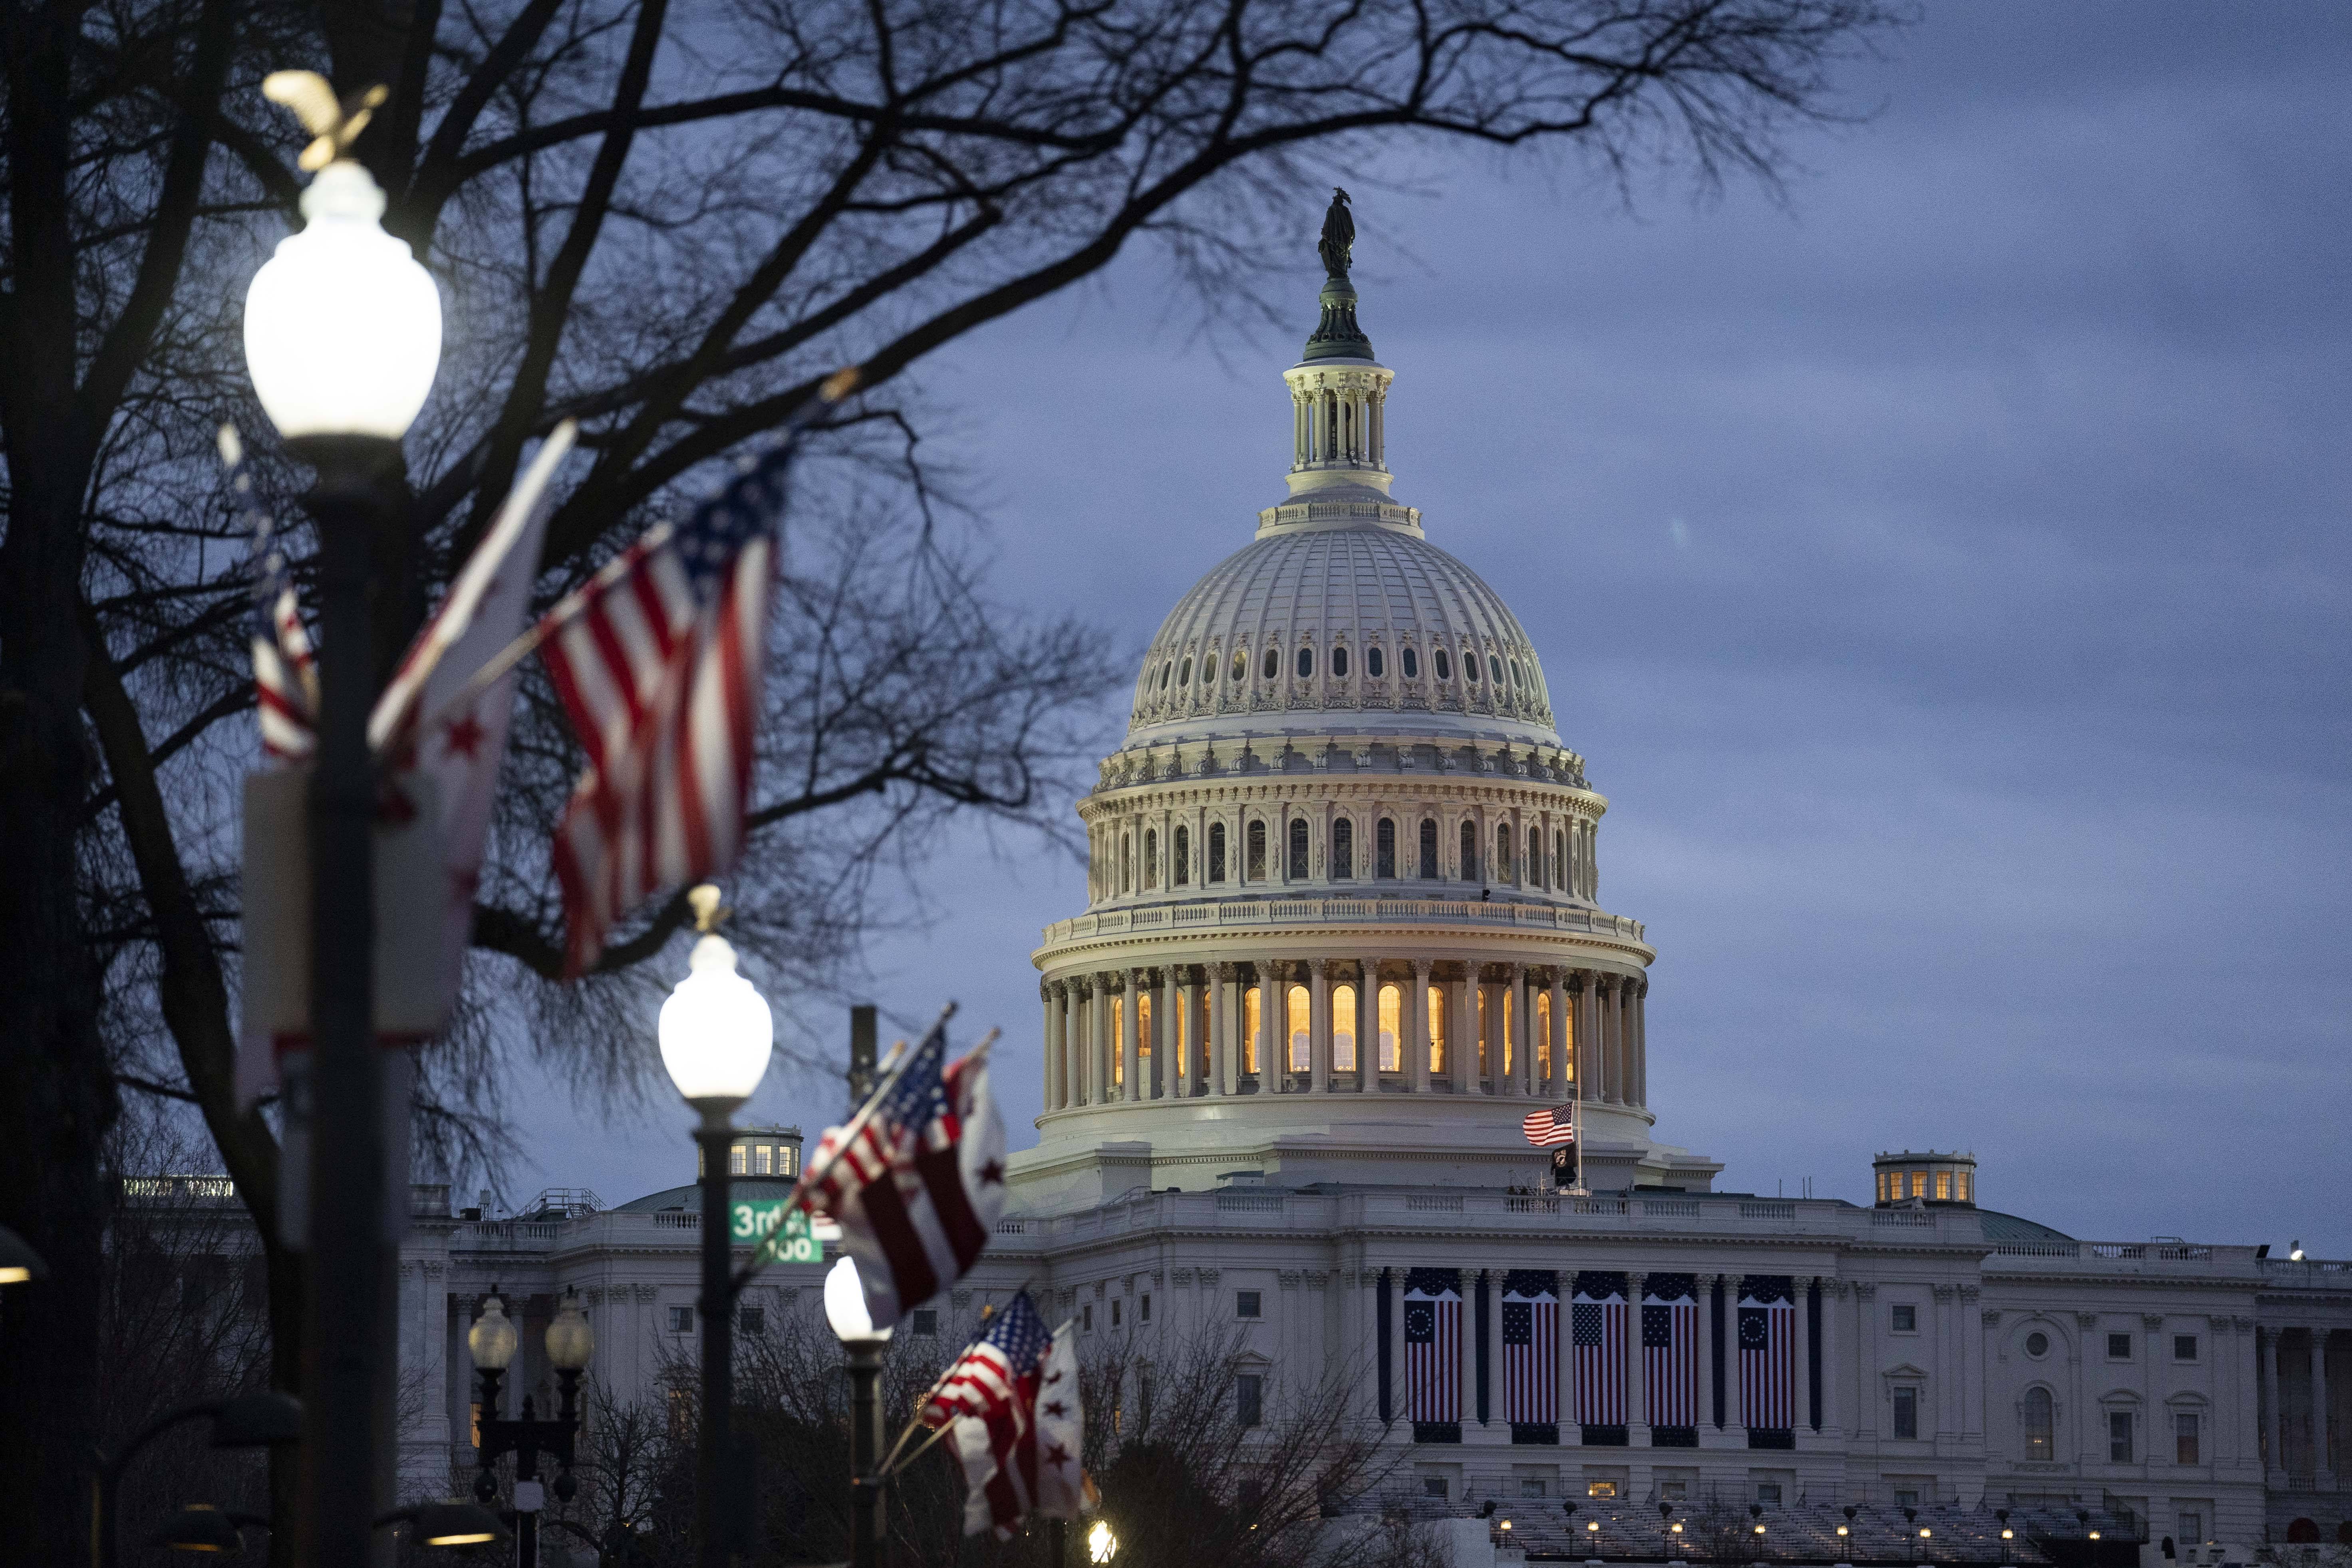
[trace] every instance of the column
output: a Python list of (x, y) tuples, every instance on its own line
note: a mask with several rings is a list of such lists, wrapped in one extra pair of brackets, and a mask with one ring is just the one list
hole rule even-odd
[(1278, 961), (1256, 966), (1261, 999), (1257, 1062), (1260, 1092), (1284, 1092), (1286, 1044), (1276, 1045), (1286, 1030), (1287, 964)]
[(1800, 1434), (1811, 1428), (1810, 1397), (1811, 1360), (1809, 1328), (1811, 1317), (1811, 1287), (1814, 1281), (1811, 1276), (1792, 1276), (1791, 1290), (1795, 1334), (1795, 1383), (1792, 1402), (1792, 1430)]
[(1725, 1325), (1724, 1375), (1726, 1393), (1726, 1429), (1731, 1448), (1748, 1448), (1748, 1430), (1745, 1427), (1740, 1358), (1738, 1348), (1738, 1304), (1741, 1289), (1741, 1275), (1728, 1274), (1723, 1277)]
[(1430, 1088), (1428, 1009), (1428, 993), (1433, 966), (1429, 960), (1416, 959), (1412, 962), (1411, 997), (1404, 1021), (1409, 1048), (1408, 1064), (1412, 1091), (1416, 1093), (1426, 1093)]
[(1308, 1055), (1310, 1092), (1319, 1094), (1329, 1092), (1331, 1085), (1332, 1038), (1333, 1033), (1329, 960), (1318, 956), (1309, 962), (1310, 996)]
[[(1382, 984), (1377, 957), (1360, 960), (1361, 977), (1359, 989), (1358, 1091), (1376, 1093), (1380, 1087), (1381, 1062), (1380, 1052), (1381, 1013), (1380, 999)], [(1397, 1048), (1401, 1058), (1404, 1048), (1405, 1030), (1401, 1005), (1397, 1032)]]
[(1455, 1026), (1452, 1035), (1453, 1073), (1457, 1093), (1469, 1094), (1476, 1089), (1477, 1042), (1475, 1035), (1477, 967), (1475, 962), (1465, 965), (1465, 978), (1450, 994)]
[(1079, 1098), (1084, 1104), (1100, 1103), (1104, 1079), (1101, 1042), (1107, 1016), (1106, 986), (1102, 975), (1093, 973), (1080, 979)]
[(2307, 1331), (2310, 1375), (2312, 1469), (2322, 1490), (2332, 1490), (2329, 1434), (2329, 1399), (2325, 1362), (2327, 1329), (2315, 1325)]
[(1146, 983), (1146, 971), (1136, 969), (1115, 972), (1114, 984), (1123, 992), (1119, 1034), (1115, 1049), (1118, 1051), (1120, 1092), (1116, 1097), (1131, 1103), (1140, 1100), (1139, 1069), (1139, 1006)]
[(1636, 988), (1633, 1012), (1634, 1071), (1633, 1075), (1633, 1103), (1646, 1107), (1646, 998), (1648, 981), (1645, 974)]
[(1234, 1078), (1233, 1056), (1234, 1035), (1227, 1010), (1234, 1005), (1235, 965), (1221, 961), (1207, 966), (1210, 988), (1209, 1029), (1209, 1093), (1222, 1097), (1234, 1092)]
[(1621, 1031), (1622, 1017), (1619, 1005), (1622, 977), (1604, 973), (1597, 977), (1601, 1098), (1611, 1103), (1622, 1103)]
[(2283, 1442), (2284, 1424), (2281, 1416), (2278, 1356), (2278, 1330), (2257, 1331), (2260, 1346), (2263, 1407), (2262, 1428), (2267, 1471), (2283, 1471), (2285, 1468)]
[(1590, 1015), (1591, 976), (1588, 971), (1577, 970), (1568, 973), (1566, 983), (1570, 1009), (1568, 1043), (1571, 1071), (1577, 1098), (1592, 1096), (1595, 1087), (1591, 1059), (1591, 1028)]
[(1645, 1381), (1645, 1358), (1643, 1348), (1642, 1318), (1646, 1276), (1637, 1270), (1627, 1275), (1629, 1329), (1626, 1338), (1627, 1366), (1624, 1370), (1629, 1446), (1637, 1450), (1650, 1448), (1653, 1440)]
[(1045, 1106), (1049, 1111), (1062, 1108), (1064, 1103), (1064, 1084), (1066, 1063), (1063, 1059), (1066, 1025), (1062, 981), (1041, 980), (1041, 995), (1045, 1014), (1045, 1034), (1044, 1051), (1045, 1067)]
[(1701, 1448), (1709, 1447), (1706, 1433), (1713, 1427), (1714, 1354), (1713, 1328), (1716, 1307), (1713, 1291), (1720, 1287), (1716, 1277), (1704, 1274), (1694, 1275), (1694, 1293), (1699, 1308), (1697, 1343), (1697, 1401), (1696, 1422)]
[(1531, 1081), (1532, 1065), (1530, 1045), (1534, 1033), (1528, 1011), (1528, 991), (1526, 965), (1515, 962), (1509, 966), (1509, 1017), (1507, 1031), (1507, 1051), (1511, 1062), (1507, 1092), (1515, 1097), (1524, 1096)]
[(1843, 1309), (1844, 1286), (1842, 1281), (1827, 1276), (1821, 1278), (1821, 1382), (1822, 1387), (1821, 1430), (1832, 1439), (1842, 1437), (1844, 1427), (1839, 1414), (1840, 1395), (1836, 1327)]
[(1576, 1276), (1574, 1269), (1563, 1269), (1557, 1273), (1555, 1290), (1559, 1301), (1560, 1332), (1557, 1333), (1559, 1411), (1560, 1416), (1559, 1437), (1562, 1447), (1581, 1445), (1581, 1429), (1577, 1411), (1572, 1326), (1572, 1302)]
[(1155, 1003), (1156, 1046), (1154, 1051), (1155, 1082), (1150, 1086), (1150, 1098), (1160, 1099), (1182, 1095), (1185, 1088), (1181, 1081), (1188, 1066), (1191, 1029), (1189, 1017), (1182, 1009), (1182, 992), (1176, 965), (1163, 966), (1160, 1001)]

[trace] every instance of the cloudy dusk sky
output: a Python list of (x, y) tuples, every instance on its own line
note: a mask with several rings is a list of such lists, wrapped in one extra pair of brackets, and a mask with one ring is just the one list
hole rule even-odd
[[(2352, 720), (2347, 720), (2352, 390), (2352, 13), (2337, 7), (1930, 3), (1916, 26), (1839, 77), (1864, 124), (1800, 136), (1782, 201), (1741, 183), (1695, 204), (1687, 178), (1644, 178), (1627, 204), (1585, 175), (1459, 148), (1397, 145), (1355, 183), (1361, 321), (1396, 379), (1388, 420), (1396, 496), (1510, 601), (1541, 653), (1563, 737), (1612, 803), (1600, 837), (1602, 905), (1648, 923), (1652, 1095), (1659, 1138), (1724, 1160), (1723, 1189), (1869, 1199), (1869, 1156), (1879, 1148), (1972, 1148), (1985, 1202), (2089, 1239), (2270, 1242), (2352, 1257)], [(1197, 335), (1149, 248), (928, 365), (926, 389), (954, 418), (941, 436), (985, 510), (996, 597), (1045, 613), (1074, 605), (1138, 656), (1165, 612), (1282, 496), (1291, 419), (1280, 376), (1315, 320), (1312, 226), (1304, 227), (1285, 330)], [(1034, 1141), (1042, 1027), (1030, 953), (1043, 924), (1083, 908), (1083, 868), (1028, 840), (967, 836), (911, 892), (922, 928), (877, 944), (866, 989), (904, 1027), (955, 996), (974, 1025), (1003, 1025), (994, 1079), (1017, 1147)], [(589, 1186), (614, 1203), (691, 1177), (683, 1108), (613, 1109), (522, 1086), (509, 1202), (545, 1186)], [(814, 1131), (839, 1114), (836, 1090), (780, 1071), (752, 1110)], [(773, 998), (826, 1051), (846, 1037), (838, 1000)], [(1125, 693), (1101, 714), (1099, 751), (1124, 732)]]

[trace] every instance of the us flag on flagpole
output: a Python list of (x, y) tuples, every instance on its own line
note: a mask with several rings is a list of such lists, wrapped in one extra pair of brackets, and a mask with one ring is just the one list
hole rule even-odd
[(1506, 1418), (1515, 1426), (1556, 1427), (1559, 1420), (1559, 1305), (1555, 1276), (1550, 1271), (1512, 1270), (1505, 1276), (1501, 1305), (1501, 1321)]
[[(992, 1315), (984, 1332), (944, 1375), (920, 1416), (928, 1427), (953, 1424), (952, 1437), (967, 1483), (964, 1534), (992, 1529), (998, 1539), (1008, 1539), (1037, 1501), (1039, 1490), (1038, 1407), (1052, 1338), (1025, 1290)], [(1055, 1388), (1052, 1398), (1075, 1403), (1075, 1386)]]
[(836, 373), (786, 424), (782, 441), (678, 525), (659, 524), (543, 616), (536, 633), (541, 655), (589, 763), (555, 833), (551, 855), (566, 904), (566, 977), (577, 977), (594, 964), (613, 926), (638, 904), (669, 888), (720, 876), (732, 865), (743, 843), (762, 675), (765, 626), (787, 471), (801, 434), (828, 407), (856, 386), (856, 371)]
[(1574, 1144), (1577, 1139), (1575, 1122), (1575, 1102), (1554, 1107), (1544, 1107), (1530, 1113), (1523, 1118), (1523, 1132), (1528, 1142), (1539, 1147)]
[(1643, 1334), (1644, 1384), (1653, 1427), (1696, 1428), (1697, 1423), (1697, 1303), (1693, 1276), (1685, 1274), (1651, 1274), (1646, 1281), (1643, 1306)]
[(1421, 1424), (1459, 1424), (1461, 1405), (1461, 1298), (1454, 1275), (1447, 1270), (1416, 1270), (1408, 1273), (1404, 1296), (1404, 1370), (1409, 1419)]
[(947, 1011), (846, 1125), (825, 1130), (790, 1200), (835, 1219), (843, 1228), (845, 1249), (855, 1259), (871, 1319), (877, 1327), (887, 1327), (962, 1276), (983, 1251), (1003, 1204), (1005, 1133), (988, 1087), (986, 1054), (994, 1033), (953, 1064), (945, 1064)]
[(1571, 1348), (1578, 1422), (1584, 1427), (1626, 1427), (1626, 1302), (1623, 1275), (1611, 1272), (1581, 1271), (1576, 1276), (1571, 1308)]
[(250, 649), (255, 675), (258, 725), (264, 754), (278, 762), (307, 760), (315, 750), (315, 716), (320, 700), (314, 654), (283, 554), (275, 542), (273, 519), (259, 504), (235, 426), (224, 423), (217, 432), (217, 447), (231, 485), (233, 508), (252, 535), (252, 607), (248, 621)]
[(1752, 1430), (1793, 1430), (1795, 1401), (1795, 1314), (1790, 1277), (1745, 1276), (1738, 1312), (1739, 1367), (1743, 1424)]

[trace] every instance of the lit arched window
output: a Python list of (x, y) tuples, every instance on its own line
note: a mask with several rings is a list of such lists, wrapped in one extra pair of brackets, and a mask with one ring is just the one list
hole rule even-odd
[(1376, 854), (1375, 877), (1381, 879), (1392, 879), (1397, 875), (1396, 862), (1396, 824), (1392, 819), (1381, 818), (1376, 826)]
[(1434, 676), (1440, 682), (1451, 680), (1450, 658), (1447, 652), (1442, 648), (1434, 651), (1433, 654)]
[(1223, 822), (1211, 824), (1208, 838), (1208, 862), (1204, 879), (1211, 884), (1224, 882), (1226, 874), (1226, 828)]
[(1377, 1028), (1378, 1070), (1383, 1072), (1402, 1071), (1401, 1050), (1402, 994), (1398, 985), (1381, 985), (1378, 990), (1378, 1014)]
[(1495, 867), (1496, 879), (1508, 883), (1515, 881), (1515, 862), (1512, 829), (1507, 824), (1497, 826)]
[(1331, 673), (1334, 677), (1344, 679), (1348, 674), (1349, 661), (1347, 649), (1343, 646), (1334, 648), (1331, 656)]
[(1302, 679), (1310, 677), (1313, 673), (1313, 649), (1303, 646), (1297, 650), (1296, 663), (1297, 676)]
[(1242, 650), (1236, 650), (1233, 656), (1230, 680), (1237, 685), (1244, 679), (1246, 665), (1246, 653)]
[(1365, 654), (1368, 676), (1377, 679), (1384, 676), (1384, 663), (1382, 650), (1376, 645), (1368, 649)]
[(1309, 875), (1309, 826), (1304, 818), (1293, 818), (1288, 831), (1288, 880), (1304, 882)]
[(1438, 851), (1438, 828), (1434, 820), (1424, 818), (1421, 823), (1419, 834), (1419, 875), (1424, 879), (1435, 880), (1440, 876)]
[(1466, 882), (1478, 881), (1478, 839), (1475, 824), (1466, 821), (1461, 824), (1459, 836), (1461, 862), (1460, 877)]
[(1358, 990), (1353, 985), (1342, 984), (1334, 988), (1332, 994), (1333, 1043), (1332, 1067), (1336, 1071), (1351, 1071), (1356, 1069)]
[(2046, 1387), (2033, 1386), (2027, 1389), (2022, 1404), (2022, 1418), (2025, 1457), (2029, 1461), (2047, 1461), (2052, 1458), (2054, 1447), (2054, 1405), (2052, 1394)]
[(1190, 842), (1188, 827), (1180, 824), (1174, 831), (1171, 872), (1171, 886), (1186, 886), (1190, 880)]
[(1144, 837), (1142, 870), (1142, 887), (1150, 891), (1157, 886), (1158, 842), (1156, 830), (1147, 829)]
[(1331, 849), (1331, 874), (1334, 879), (1352, 879), (1352, 821), (1341, 817), (1333, 825)]
[(1534, 1002), (1536, 1034), (1535, 1058), (1537, 1078), (1546, 1083), (1551, 1079), (1553, 1069), (1551, 994), (1548, 987), (1534, 992)]
[(1311, 1011), (1309, 992), (1305, 986), (1292, 985), (1286, 992), (1286, 1014), (1289, 1071), (1302, 1072), (1310, 1071)]
[(1270, 648), (1265, 653), (1263, 662), (1263, 678), (1272, 680), (1277, 677), (1280, 666), (1279, 653), (1277, 649)]
[(1409, 646), (1401, 651), (1402, 670), (1404, 676), (1409, 679), (1418, 678), (1418, 660), (1416, 651)]
[(1248, 824), (1246, 831), (1244, 876), (1246, 881), (1256, 882), (1265, 881), (1266, 873), (1265, 824), (1261, 821), (1254, 821)]

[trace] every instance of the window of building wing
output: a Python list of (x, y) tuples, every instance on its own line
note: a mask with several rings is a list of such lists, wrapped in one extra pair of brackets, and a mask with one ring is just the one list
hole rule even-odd
[(2029, 1460), (2046, 1461), (2052, 1457), (2054, 1439), (2054, 1404), (2051, 1390), (2036, 1386), (2027, 1389), (2021, 1407), (2025, 1456)]
[(2176, 1453), (2176, 1463), (2182, 1465), (2196, 1465), (2201, 1463), (2200, 1419), (2198, 1413), (2178, 1412), (2174, 1417)]
[(1209, 883), (1215, 883), (1224, 882), (1226, 875), (1226, 828), (1223, 822), (1211, 824), (1208, 838), (1208, 858), (1204, 879)]
[(1306, 881), (1309, 874), (1309, 832), (1307, 821), (1303, 818), (1295, 818), (1290, 821), (1288, 834), (1288, 879), (1292, 881)]
[(2134, 1415), (2127, 1411), (2113, 1411), (2108, 1414), (2108, 1429), (2111, 1463), (2134, 1463)]
[(1396, 828), (1393, 819), (1381, 818), (1376, 825), (1375, 877), (1381, 879), (1393, 879), (1396, 875)]
[(1147, 829), (1145, 832), (1142, 863), (1142, 885), (1145, 890), (1151, 890), (1157, 886), (1158, 841), (1156, 829)]
[(1353, 824), (1349, 819), (1341, 817), (1333, 823), (1331, 847), (1331, 874), (1334, 879), (1353, 879)]
[(1916, 1439), (1918, 1435), (1918, 1392), (1916, 1388), (1898, 1387), (1893, 1390), (1893, 1436), (1899, 1439)]
[(1171, 875), (1171, 886), (1188, 886), (1190, 880), (1190, 844), (1189, 827), (1180, 824), (1174, 831)]
[(1507, 824), (1497, 826), (1495, 864), (1497, 880), (1507, 883), (1514, 882), (1516, 863), (1512, 829)]
[(1440, 876), (1438, 851), (1438, 826), (1433, 819), (1423, 819), (1419, 832), (1419, 877), (1434, 880)]
[(1381, 985), (1378, 990), (1378, 1070), (1383, 1072), (1397, 1072), (1402, 1070), (1401, 1052), (1402, 993), (1397, 985)]
[(1244, 1428), (1254, 1428), (1261, 1425), (1263, 1417), (1263, 1383), (1258, 1375), (1238, 1375), (1235, 1383), (1237, 1424)]
[(1478, 880), (1478, 836), (1475, 824), (1466, 821), (1461, 824), (1459, 835), (1461, 862), (1460, 876), (1463, 881), (1474, 882)]
[(1331, 997), (1332, 1017), (1332, 1066), (1335, 1071), (1352, 1071), (1356, 1069), (1357, 1026), (1359, 993), (1355, 986), (1342, 983), (1333, 988)]
[(1307, 987), (1294, 984), (1287, 990), (1286, 998), (1288, 1051), (1287, 1070), (1296, 1072), (1308, 1071), (1310, 1067), (1311, 1025), (1311, 998)]
[(1263, 882), (1266, 875), (1266, 828), (1263, 821), (1253, 821), (1247, 826), (1245, 836), (1245, 852), (1244, 876), (1247, 881)]

